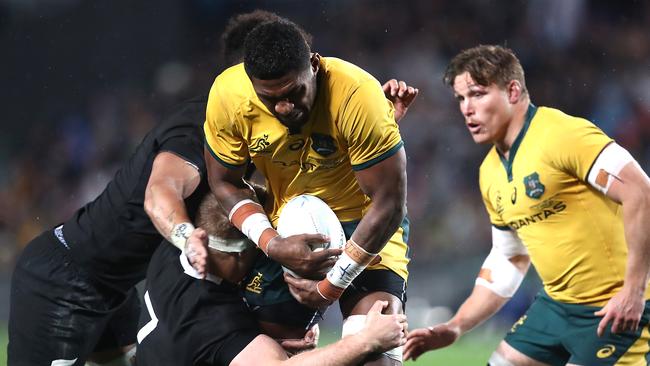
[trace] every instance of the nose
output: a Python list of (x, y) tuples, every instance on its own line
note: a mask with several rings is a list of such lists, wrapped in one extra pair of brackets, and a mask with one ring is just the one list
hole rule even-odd
[(461, 112), (464, 116), (468, 117), (471, 116), (474, 112), (473, 107), (470, 103), (469, 98), (465, 99), (460, 103), (460, 105)]
[(280, 101), (275, 104), (275, 109), (276, 113), (277, 113), (284, 116), (289, 114), (292, 112), (294, 108), (294, 104), (286, 100), (282, 101)]

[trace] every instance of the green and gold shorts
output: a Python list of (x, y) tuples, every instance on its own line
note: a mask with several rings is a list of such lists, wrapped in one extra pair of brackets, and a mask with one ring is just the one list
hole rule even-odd
[(540, 291), (535, 300), (526, 313), (512, 327), (504, 339), (509, 345), (533, 359), (552, 365), (564, 366), (568, 363), (587, 366), (640, 365), (647, 365), (650, 358), (650, 333), (648, 327), (650, 316), (650, 301), (646, 301), (646, 305), (637, 332), (611, 333), (610, 323), (602, 337), (597, 336), (597, 327), (602, 318), (594, 315), (601, 307), (561, 303), (550, 298), (544, 291)]

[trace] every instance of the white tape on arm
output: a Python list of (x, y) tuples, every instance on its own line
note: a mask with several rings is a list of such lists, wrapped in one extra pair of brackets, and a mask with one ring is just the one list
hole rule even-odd
[(637, 163), (636, 161), (628, 151), (616, 143), (611, 143), (599, 154), (592, 166), (587, 178), (589, 184), (602, 193), (606, 194), (610, 187), (614, 179), (618, 179), (618, 175), (625, 165), (631, 162)]
[(344, 251), (332, 268), (327, 274), (325, 279), (317, 282), (317, 292), (325, 299), (333, 301), (339, 298), (344, 291), (357, 276), (377, 257), (377, 253), (370, 253), (356, 243), (350, 238), (346, 243)]
[(263, 250), (265, 254), (268, 254), (268, 245), (271, 240), (279, 235), (272, 226), (263, 208), (260, 204), (249, 199), (245, 199), (234, 205), (229, 214), (229, 218), (232, 223), (236, 227), (253, 242)]
[(493, 247), (491, 251), (483, 264), (475, 283), (489, 289), (501, 297), (509, 298), (513, 296), (523, 280), (525, 275), (508, 259), (520, 255), (529, 255), (523, 244), (514, 231), (508, 230), (500, 230), (493, 227), (492, 232)]
[(184, 252), (185, 246), (187, 240), (195, 229), (195, 228), (191, 223), (187, 222), (176, 224), (173, 228), (170, 235), (170, 240), (172, 244)]

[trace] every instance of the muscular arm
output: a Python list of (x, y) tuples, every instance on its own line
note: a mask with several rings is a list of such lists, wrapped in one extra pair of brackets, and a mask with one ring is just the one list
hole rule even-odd
[[(320, 244), (326, 241), (321, 234), (302, 234), (285, 238), (279, 237), (271, 239), (266, 250), (267, 255), (279, 263), (293, 270), (301, 276), (312, 278), (321, 278), (334, 263), (332, 256), (340, 254), (340, 249), (329, 249), (317, 252), (312, 252), (309, 243)], [(244, 182), (243, 177), (246, 169), (245, 165), (235, 169), (226, 168), (213, 157), (206, 148), (204, 153), (208, 172), (208, 179), (211, 189), (226, 212), (230, 212), (237, 203), (245, 199), (257, 200), (255, 193), (248, 184)]]
[(247, 199), (258, 201), (253, 190), (243, 179), (246, 169), (246, 164), (236, 168), (227, 168), (217, 161), (206, 148), (204, 151), (204, 157), (207, 168), (208, 180), (210, 188), (224, 209), (228, 214), (235, 204), (242, 200)]
[(331, 366), (358, 365), (370, 354), (382, 352), (404, 344), (404, 335), (407, 328), (406, 316), (402, 314), (382, 314), (381, 312), (389, 303), (378, 301), (370, 309), (363, 329), (353, 336), (346, 337), (328, 346), (299, 354), (289, 359), (284, 351), (276, 342), (267, 336), (261, 335), (256, 338), (232, 360), (231, 366), (258, 364), (285, 366), (293, 365), (300, 366), (308, 365)]
[[(471, 330), (495, 314), (510, 298), (500, 296), (491, 290), (481, 285), (476, 285), (471, 294), (461, 306), (452, 319), (447, 322), (450, 327), (457, 329), (459, 336)], [(522, 255), (508, 259), (523, 275), (527, 272), (530, 264), (530, 257)]]
[(397, 153), (383, 161), (366, 169), (355, 172), (357, 180), (363, 192), (371, 198), (372, 204), (358, 225), (351, 238), (355, 242), (370, 253), (378, 253), (400, 225), (406, 213), (406, 159), (405, 152), (402, 147)]
[[(409, 333), (407, 342), (404, 349), (404, 360), (416, 359), (422, 354), (428, 351), (446, 347), (452, 344), (460, 337), (494, 315), (510, 298), (499, 295), (492, 290), (482, 285), (477, 284), (470, 295), (461, 306), (453, 317), (448, 322), (426, 328), (416, 329)], [(508, 259), (520, 273), (525, 274), (530, 266), (530, 259), (528, 255), (517, 255)]]
[(645, 293), (650, 273), (650, 238), (646, 226), (650, 220), (650, 180), (635, 162), (630, 162), (620, 172), (618, 178), (614, 180), (607, 193), (608, 197), (617, 202), (622, 204), (625, 237), (628, 247), (627, 267), (624, 284), (640, 294)]
[(175, 154), (168, 152), (161, 152), (154, 159), (152, 170), (145, 192), (144, 208), (156, 228), (165, 239), (170, 240), (171, 231), (176, 224), (190, 221), (184, 202), (184, 199), (191, 195), (197, 187), (200, 181), (200, 175), (197, 169)]
[(599, 325), (597, 332), (602, 335), (607, 324), (612, 321), (612, 332), (616, 333), (629, 330), (633, 331), (637, 329), (640, 317), (643, 312), (645, 300), (645, 294), (650, 274), (650, 236), (647, 231), (647, 224), (650, 220), (650, 180), (636, 162), (632, 161), (626, 164), (615, 178), (606, 194), (608, 197), (622, 205), (624, 230), (628, 251), (626, 269), (623, 288), (608, 303), (603, 309), (595, 314), (599, 316), (604, 316)]
[[(207, 235), (204, 230), (197, 228), (189, 232), (190, 226), (183, 223), (191, 223), (185, 206), (184, 199), (190, 196), (196, 189), (200, 182), (200, 175), (197, 168), (175, 154), (168, 152), (161, 152), (155, 157), (150, 177), (145, 192), (144, 208), (156, 228), (165, 239), (185, 252), (191, 265), (196, 269), (200, 276), (204, 276), (206, 272), (207, 256)], [(188, 228), (187, 232), (180, 230), (176, 230), (176, 235), (171, 232), (180, 227)], [(183, 232), (182, 236), (178, 232)]]

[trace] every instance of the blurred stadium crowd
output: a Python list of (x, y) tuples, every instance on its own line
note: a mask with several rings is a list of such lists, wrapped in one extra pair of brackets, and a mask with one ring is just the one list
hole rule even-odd
[(225, 1), (191, 0), (171, 2), (7, 0), (0, 2), (0, 43), (4, 52), (0, 77), (3, 103), (0, 148), (0, 277), (7, 279), (22, 246), (41, 231), (67, 218), (74, 210), (97, 195), (150, 128), (184, 98), (206, 92), (220, 68), (218, 35), (231, 15), (259, 8), (275, 11), (296, 21), (314, 35), (314, 49), (323, 55), (341, 57), (366, 69), (382, 81), (395, 77), (419, 88), (421, 94), (401, 126), (408, 156), (412, 260), (411, 292), (427, 296), (431, 303), (454, 306), (471, 288), (478, 266), (489, 249), (489, 225), (477, 187), (477, 169), (487, 148), (473, 145), (453, 98), (441, 80), (445, 65), (456, 51), (482, 43), (498, 43), (516, 50), (527, 73), (527, 84), (534, 104), (555, 106), (571, 114), (589, 118), (634, 154), (648, 172), (650, 166), (650, 4), (643, 1), (608, 2), (579, 0), (465, 1), (426, 0), (402, 2), (365, 0), (343, 1)]

